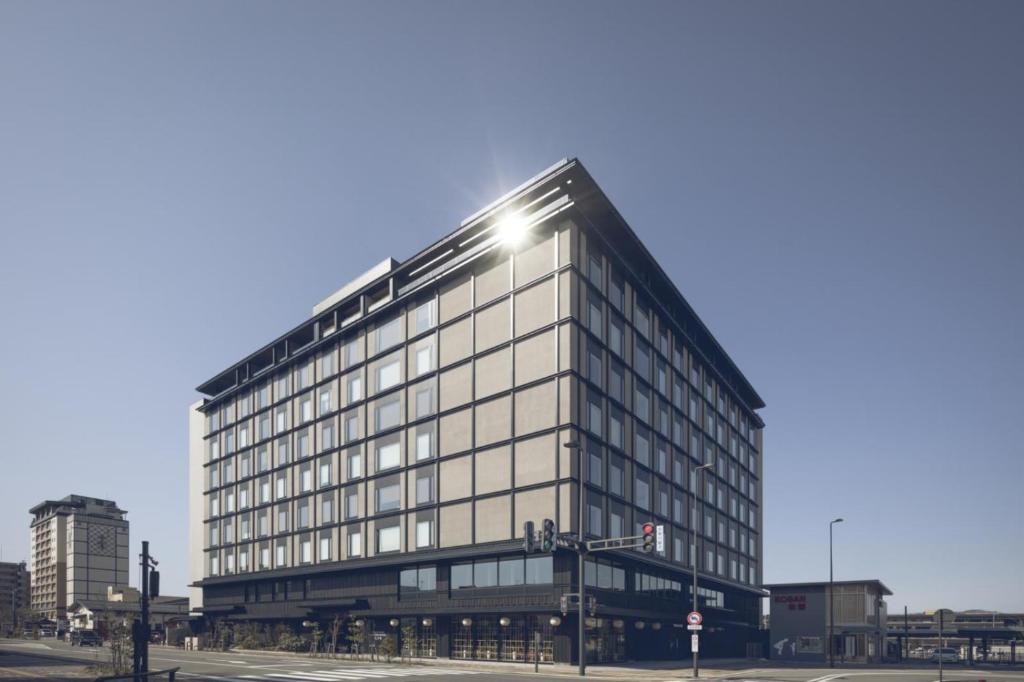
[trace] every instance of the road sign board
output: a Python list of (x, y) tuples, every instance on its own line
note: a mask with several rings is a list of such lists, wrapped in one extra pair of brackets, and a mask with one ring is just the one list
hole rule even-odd
[(691, 625), (687, 625), (687, 629), (693, 631), (698, 631), (702, 630), (702, 625), (698, 624), (689, 624)]
[(687, 615), (687, 623), (693, 625), (698, 625), (702, 623), (702, 616), (699, 612), (693, 611)]
[(664, 525), (656, 525), (656, 543), (655, 548), (657, 552), (661, 553), (665, 551), (665, 540)]
[(699, 650), (699, 637), (696, 633), (691, 636), (691, 652), (696, 654)]

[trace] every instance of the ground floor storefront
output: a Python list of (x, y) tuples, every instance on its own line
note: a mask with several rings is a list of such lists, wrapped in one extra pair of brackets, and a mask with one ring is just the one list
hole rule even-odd
[[(582, 648), (588, 662), (601, 663), (653, 660), (691, 660), (690, 634), (683, 621), (694, 605), (686, 574), (627, 555), (586, 561), (584, 581), (589, 604), (584, 616), (585, 640), (580, 647), (578, 608), (575, 601), (578, 583), (576, 557), (569, 553), (524, 556), (521, 551), (437, 558), (432, 561), (303, 575), (295, 570), (279, 575), (239, 575), (204, 584), (203, 618), (211, 632), (221, 632), (225, 623), (257, 624), (265, 630), (286, 626), (294, 637), (309, 640), (337, 628), (328, 646), (343, 650), (429, 658), (522, 663), (577, 663)], [(761, 594), (757, 590), (701, 579), (697, 606), (704, 615), (700, 654), (717, 657), (745, 657), (762, 642), (759, 627)]]

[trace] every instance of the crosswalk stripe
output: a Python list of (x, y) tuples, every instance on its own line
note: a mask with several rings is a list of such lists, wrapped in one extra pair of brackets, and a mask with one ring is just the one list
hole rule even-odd
[(306, 680), (314, 682), (331, 682), (339, 679), (360, 680), (367, 679), (363, 676), (357, 675), (350, 675), (342, 676), (340, 675), (332, 676), (316, 674), (311, 672), (300, 672), (295, 671), (286, 673), (268, 673), (266, 677), (276, 679), (301, 680)]

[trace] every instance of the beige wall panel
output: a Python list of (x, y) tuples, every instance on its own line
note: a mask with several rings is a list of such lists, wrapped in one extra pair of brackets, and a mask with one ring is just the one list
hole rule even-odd
[(475, 542), (479, 543), (506, 540), (511, 539), (511, 494), (498, 497), (476, 501), (476, 512), (475, 516), (476, 528)]
[[(521, 529), (526, 521), (533, 521), (537, 529), (541, 529), (543, 519), (550, 518), (558, 522), (556, 518), (556, 487), (553, 485), (548, 487), (515, 493), (515, 529)], [(558, 530), (562, 530), (559, 523)]]
[[(521, 487), (552, 480), (557, 477), (556, 462), (558, 443), (554, 434), (547, 434), (542, 436), (515, 442), (515, 487)], [(559, 449), (568, 451), (567, 447)]]
[(480, 352), (510, 340), (510, 329), (511, 323), (509, 302), (508, 299), (476, 313), (476, 353)]
[(520, 342), (515, 345), (515, 382), (517, 386), (530, 382), (555, 373), (557, 369), (556, 364), (556, 356), (557, 334), (556, 330), (551, 330)]
[(558, 355), (559, 371), (566, 371), (571, 369), (576, 366), (575, 361), (577, 357), (575, 344), (578, 332), (572, 324), (566, 323), (558, 326)]
[(471, 501), (460, 504), (442, 507), (439, 511), (440, 520), (439, 525), (439, 546), (448, 547), (472, 544), (471, 525)]
[(456, 323), (440, 330), (439, 366), (443, 367), (468, 357), (472, 352), (473, 343), (472, 324), (471, 318), (466, 318)]
[(473, 367), (472, 363), (466, 363), (455, 368), (440, 373), (440, 410), (445, 411), (451, 408), (470, 402), (472, 398), (472, 385)]
[(509, 395), (492, 401), (476, 405), (475, 427), (476, 433), (476, 447), (481, 447), (496, 442), (507, 439), (511, 437), (511, 399)]
[(439, 299), (439, 320), (442, 324), (470, 310), (472, 306), (472, 283), (468, 273), (442, 288)]
[(556, 237), (554, 231), (549, 233), (536, 235), (539, 240), (524, 247), (515, 255), (515, 286), (518, 287), (554, 270), (556, 266)]
[(578, 386), (577, 382), (571, 377), (565, 376), (559, 378), (558, 407), (560, 424), (569, 424), (573, 422), (574, 406), (578, 404), (578, 398), (577, 396)]
[(559, 532), (573, 532), (572, 520), (575, 518), (576, 513), (572, 506), (572, 488), (571, 484), (559, 484), (559, 518), (557, 522)]
[(515, 333), (517, 337), (555, 321), (556, 317), (555, 284), (554, 278), (549, 278), (515, 295), (516, 316), (515, 325)]
[(475, 394), (477, 400), (507, 390), (511, 388), (511, 352), (509, 348), (503, 348), (487, 355), (479, 356), (475, 359), (475, 377), (476, 381)]
[(559, 290), (558, 294), (559, 300), (559, 305), (558, 316), (560, 320), (571, 316), (578, 318), (576, 303), (576, 286), (575, 273), (567, 271), (559, 273)]
[(479, 307), (509, 292), (510, 288), (510, 262), (508, 254), (502, 254), (499, 261), (492, 261), (481, 266), (482, 270), (478, 273), (474, 284), (475, 290), (475, 306)]
[(517, 436), (523, 435), (554, 426), (556, 422), (557, 413), (556, 382), (553, 380), (534, 387), (519, 391), (515, 395), (515, 432)]
[(476, 453), (476, 480), (475, 495), (481, 495), (506, 490), (511, 487), (511, 446), (503, 446)]
[(440, 420), (439, 450), (442, 457), (447, 455), (469, 449), (472, 445), (472, 408), (467, 408), (458, 412), (444, 416)]
[(440, 464), (440, 501), (444, 502), (469, 497), (472, 493), (472, 455), (467, 455), (443, 461)]
[[(558, 478), (563, 478), (570, 477), (574, 469), (573, 460), (578, 460), (578, 453), (568, 448), (560, 447), (558, 455), (559, 461)], [(570, 429), (563, 429), (558, 432), (557, 441), (560, 445), (580, 438), (579, 434)]]
[(566, 221), (560, 225), (558, 234), (559, 244), (558, 248), (559, 266), (567, 265), (573, 261), (573, 249), (578, 232), (571, 221)]

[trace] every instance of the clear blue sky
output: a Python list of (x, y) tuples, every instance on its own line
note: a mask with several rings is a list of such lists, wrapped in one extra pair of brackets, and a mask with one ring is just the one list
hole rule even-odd
[(1024, 330), (1024, 87), (1024, 4), (1008, 2), (495, 3), (25, 2), (0, 2), (0, 452), (0, 537), (4, 560), (28, 556), (28, 507), (72, 492), (114, 498), (131, 513), (133, 555), (146, 537), (164, 569), (164, 591), (183, 593), (186, 580), (186, 412), (196, 385), (300, 321), (322, 297), (384, 257), (406, 258), (505, 190), (566, 155), (583, 161), (766, 400), (765, 581), (827, 579), (827, 523), (837, 515), (837, 577), (879, 577), (895, 591), (890, 606), (1024, 609), (1024, 450), (1021, 436)]

